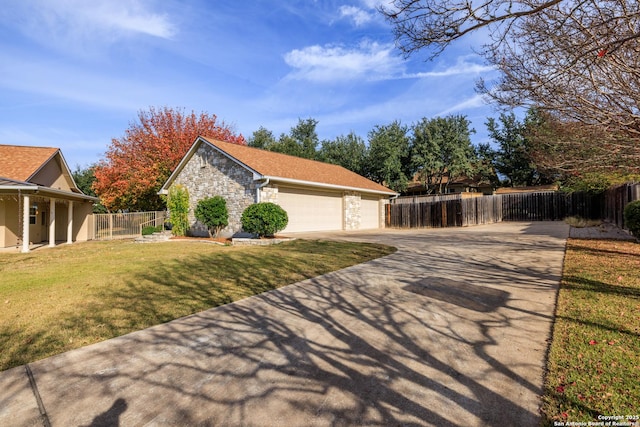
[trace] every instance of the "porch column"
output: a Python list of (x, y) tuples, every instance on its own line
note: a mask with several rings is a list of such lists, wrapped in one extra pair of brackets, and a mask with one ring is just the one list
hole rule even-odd
[(49, 247), (54, 247), (55, 245), (55, 209), (56, 199), (52, 198), (50, 199), (49, 220)]
[(72, 237), (73, 229), (73, 201), (69, 201), (68, 206), (68, 211), (67, 218), (68, 216), (67, 232), (67, 244), (71, 244), (73, 240), (73, 235)]
[(30, 227), (30, 199), (28, 195), (23, 195), (23, 221), (22, 244), (22, 248), (21, 252), (25, 253), (29, 253), (29, 245), (30, 237), (29, 233)]

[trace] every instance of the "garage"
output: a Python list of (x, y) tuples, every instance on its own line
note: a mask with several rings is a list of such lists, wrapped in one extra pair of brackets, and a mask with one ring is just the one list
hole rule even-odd
[(338, 192), (320, 191), (312, 191), (308, 189), (288, 187), (279, 187), (278, 192), (278, 204), (287, 212), (289, 219), (288, 225), (283, 232), (331, 231), (336, 230), (341, 230), (343, 227), (343, 203), (342, 194)]
[(362, 196), (361, 201), (361, 218), (360, 229), (376, 229), (380, 227), (380, 223), (379, 219), (380, 215), (379, 198), (375, 197), (376, 198), (370, 197)]
[[(246, 234), (242, 228), (242, 215), (244, 210), (253, 203), (277, 203), (288, 213), (288, 226), (280, 233), (374, 229), (384, 227), (384, 221), (381, 222), (380, 203), (398, 194), (386, 187), (341, 166), (269, 151), (234, 143), (198, 137), (162, 188), (160, 194), (168, 194), (172, 185), (180, 185), (187, 189), (192, 213), (200, 200), (218, 195), (225, 199), (228, 211), (228, 225), (221, 233), (230, 236)], [(190, 214), (190, 233), (200, 233), (203, 226)]]

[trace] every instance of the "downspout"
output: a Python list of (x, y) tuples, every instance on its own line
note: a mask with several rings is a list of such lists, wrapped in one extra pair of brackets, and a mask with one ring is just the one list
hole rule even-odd
[(270, 178), (266, 177), (263, 182), (257, 185), (256, 190), (256, 203), (260, 203), (261, 199), (260, 196), (260, 192), (261, 188), (262, 188), (269, 184), (270, 180)]

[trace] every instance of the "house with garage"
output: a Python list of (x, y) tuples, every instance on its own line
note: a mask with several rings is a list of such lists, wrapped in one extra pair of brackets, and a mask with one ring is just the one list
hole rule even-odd
[(218, 195), (226, 200), (229, 217), (229, 225), (222, 233), (228, 236), (241, 232), (241, 214), (252, 203), (271, 202), (279, 205), (288, 213), (289, 221), (283, 233), (292, 232), (375, 229), (384, 227), (385, 205), (391, 197), (398, 196), (394, 191), (346, 169), (340, 166), (202, 137), (198, 137), (162, 188), (159, 194), (167, 194), (172, 185), (182, 185), (189, 191), (191, 235), (207, 235), (206, 228), (196, 220), (193, 213), (199, 200)]
[(0, 248), (15, 247), (20, 248), (22, 252), (28, 252), (31, 244), (46, 242), (53, 247), (58, 240), (64, 243), (89, 240), (91, 236), (91, 217), (93, 204), (98, 199), (83, 194), (75, 183), (61, 151), (57, 148), (8, 145), (0, 145)]

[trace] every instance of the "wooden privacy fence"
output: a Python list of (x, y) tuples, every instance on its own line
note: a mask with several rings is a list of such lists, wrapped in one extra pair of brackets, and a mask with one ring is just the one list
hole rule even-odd
[(624, 219), (623, 215), (624, 209), (628, 203), (636, 200), (640, 200), (640, 183), (628, 183), (614, 187), (605, 192), (605, 205), (603, 218), (607, 221), (616, 224), (619, 228), (624, 228)]
[(597, 195), (586, 193), (559, 193), (555, 192), (525, 193), (486, 196), (474, 198), (412, 203), (392, 203), (386, 206), (386, 226), (411, 228), (416, 227), (448, 227), (486, 224), (504, 221), (549, 221), (562, 220), (568, 217), (577, 216), (588, 219), (608, 219), (613, 217), (617, 221), (622, 215), (622, 210), (629, 201), (640, 199), (640, 184), (633, 184), (614, 188), (611, 194)]
[(602, 219), (604, 212), (604, 196), (581, 192), (570, 193), (545, 192), (541, 193), (507, 194), (493, 197), (503, 197), (503, 221), (551, 221), (562, 220), (568, 217), (577, 216), (587, 219)]
[(406, 228), (425, 227), (435, 228), (440, 227), (451, 227), (493, 223), (502, 221), (502, 199), (498, 196), (475, 197), (477, 198), (445, 200), (434, 202), (404, 203), (386, 205), (386, 225), (390, 227), (402, 227)]
[(157, 211), (153, 212), (116, 213), (108, 214), (93, 214), (94, 226), (94, 234), (93, 238), (96, 240), (106, 240), (132, 238), (139, 236), (141, 232), (141, 225), (146, 225), (159, 226), (163, 225), (166, 218), (166, 212), (162, 211)]

